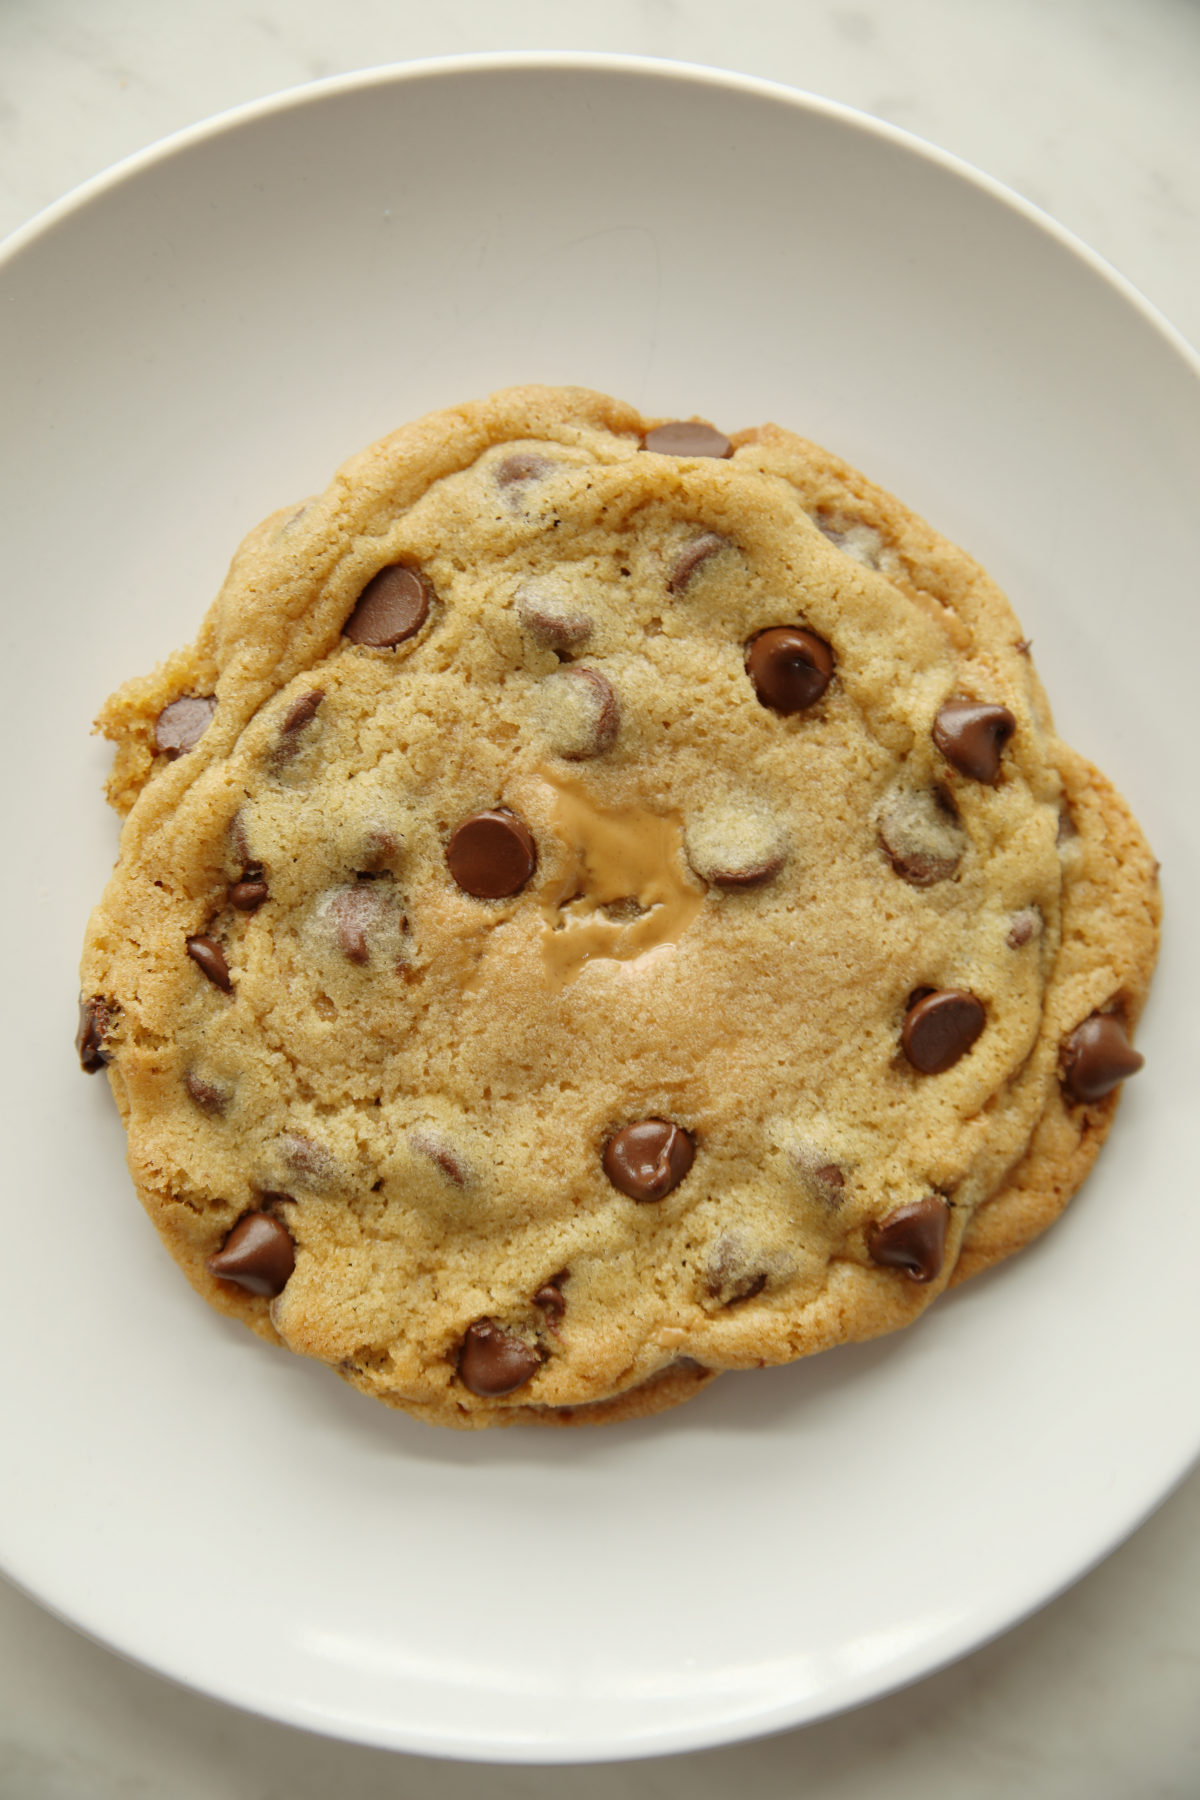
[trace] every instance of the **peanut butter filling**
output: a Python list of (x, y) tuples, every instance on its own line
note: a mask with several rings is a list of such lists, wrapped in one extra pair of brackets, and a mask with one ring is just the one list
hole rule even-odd
[(549, 983), (560, 988), (576, 977), (586, 962), (601, 958), (630, 962), (677, 942), (700, 910), (707, 889), (690, 871), (684, 857), (682, 819), (677, 812), (660, 814), (635, 806), (612, 809), (597, 807), (579, 780), (543, 770), (541, 778), (554, 792), (553, 813), (556, 831), (572, 854), (568, 876), (543, 899), (542, 955)]

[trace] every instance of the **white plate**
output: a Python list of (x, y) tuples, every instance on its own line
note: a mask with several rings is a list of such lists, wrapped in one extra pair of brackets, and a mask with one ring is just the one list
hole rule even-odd
[[(365, 1742), (464, 1757), (539, 1760), (605, 1758), (711, 1744), (818, 1717), (919, 1676), (1013, 1623), (1106, 1553), (1161, 1499), (1199, 1450), (1200, 1222), (1195, 1186), (1198, 984), (1194, 717), (1200, 664), (1200, 383), (1191, 354), (1117, 278), (1022, 203), (912, 139), (825, 103), (743, 79), (631, 60), (494, 58), (371, 72), (276, 99), (190, 132), (92, 184), (17, 236), (0, 266), (7, 397), (0, 424), (4, 534), (5, 1002), (0, 1554), (13, 1579), (86, 1631), (164, 1673), (264, 1714)], [(108, 1092), (79, 1074), (71, 1053), (78, 943), (116, 842), (98, 792), (105, 757), (85, 727), (108, 690), (190, 636), (245, 528), (322, 484), (343, 456), (421, 411), (526, 379), (593, 384), (660, 413), (702, 412), (729, 428), (773, 417), (829, 444), (893, 488), (991, 565), (1031, 632), (1065, 732), (1125, 788), (1163, 859), (1170, 921), (1163, 966), (1140, 1040), (1149, 1058), (1087, 1192), (1045, 1241), (896, 1339), (764, 1374), (727, 1377), (678, 1414), (605, 1431), (455, 1436), (385, 1413), (314, 1366), (276, 1354), (196, 1301), (161, 1251), (130, 1190)]]

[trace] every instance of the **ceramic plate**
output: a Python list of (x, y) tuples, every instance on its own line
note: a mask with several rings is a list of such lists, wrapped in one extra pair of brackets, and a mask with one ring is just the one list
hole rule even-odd
[[(1200, 642), (1200, 378), (1188, 351), (1117, 277), (1017, 199), (904, 135), (824, 102), (741, 78), (632, 60), (491, 58), (375, 71), (270, 100), (192, 131), (102, 177), (12, 239), (0, 268), (6, 397), (1, 419), (5, 992), (0, 1554), (12, 1578), (79, 1627), (156, 1670), (260, 1713), (363, 1742), (475, 1759), (591, 1760), (712, 1744), (820, 1717), (919, 1676), (1008, 1626), (1106, 1554), (1164, 1495), (1197, 1455), (1200, 1237), (1192, 1130), (1198, 1085), (1197, 815), (1191, 778)], [(980, 556), (1015, 600), (1069, 740), (1099, 761), (1132, 799), (1163, 862), (1169, 925), (1163, 964), (1139, 1041), (1148, 1056), (1095, 1176), (1062, 1223), (1021, 1258), (943, 1301), (909, 1334), (786, 1369), (725, 1378), (677, 1414), (609, 1430), (453, 1435), (397, 1417), (207, 1311), (162, 1252), (131, 1191), (106, 1084), (82, 1077), (72, 1055), (79, 940), (117, 839), (99, 792), (106, 758), (87, 726), (108, 690), (190, 637), (245, 529), (321, 486), (343, 457), (422, 411), (525, 380), (595, 385), (659, 414), (703, 413), (729, 429), (773, 418), (830, 445)]]

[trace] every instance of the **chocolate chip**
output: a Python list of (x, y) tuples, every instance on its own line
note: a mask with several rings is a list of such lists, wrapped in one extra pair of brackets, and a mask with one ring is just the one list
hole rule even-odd
[(759, 887), (773, 879), (783, 867), (784, 858), (781, 853), (751, 867), (739, 869), (715, 869), (710, 878), (713, 883), (724, 890), (745, 890)]
[(219, 1251), (206, 1260), (210, 1274), (231, 1282), (258, 1296), (273, 1297), (282, 1292), (295, 1267), (295, 1250), (291, 1235), (279, 1221), (266, 1212), (254, 1211), (243, 1216), (228, 1235)]
[(895, 873), (914, 887), (927, 887), (952, 878), (957, 872), (968, 841), (950, 801), (941, 791), (899, 782), (886, 795), (878, 822), (878, 840)]
[(468, 1180), (468, 1170), (464, 1161), (459, 1157), (446, 1139), (434, 1132), (418, 1129), (409, 1133), (412, 1146), (429, 1159), (455, 1187), (464, 1188)]
[(533, 1305), (546, 1314), (551, 1324), (562, 1318), (566, 1310), (566, 1299), (561, 1288), (567, 1279), (567, 1271), (563, 1270), (554, 1275), (550, 1280), (542, 1285), (533, 1296)]
[(113, 1023), (116, 1010), (113, 1003), (102, 997), (97, 996), (80, 1000), (78, 1026), (75, 1041), (75, 1046), (82, 1069), (89, 1073), (96, 1073), (112, 1061), (112, 1053), (107, 1047), (106, 1039)]
[(519, 892), (534, 873), (537, 857), (534, 839), (524, 821), (507, 809), (489, 809), (470, 816), (458, 824), (452, 833), (445, 852), (446, 862), (456, 883), (465, 892), (477, 898), (504, 898)]
[(648, 909), (634, 896), (623, 896), (613, 901), (602, 903), (600, 909), (605, 918), (616, 924), (628, 924), (645, 915)]
[(1080, 1024), (1066, 1040), (1063, 1053), (1063, 1084), (1071, 1098), (1083, 1104), (1095, 1103), (1111, 1093), (1122, 1081), (1142, 1068), (1145, 1058), (1131, 1046), (1123, 1021), (1114, 1014), (1094, 1013)]
[(214, 716), (217, 704), (215, 695), (200, 696), (187, 695), (170, 702), (158, 715), (155, 730), (155, 750), (172, 760), (192, 749), (200, 740)]
[(1023, 946), (1036, 936), (1040, 936), (1044, 928), (1044, 919), (1039, 907), (1031, 906), (1014, 915), (1012, 924), (1006, 936), (1006, 946), (1012, 949), (1017, 949)]
[(686, 822), (684, 841), (689, 865), (702, 879), (726, 891), (755, 889), (774, 878), (784, 866), (788, 845), (777, 818), (752, 803), (737, 801), (706, 804)]
[(269, 888), (260, 875), (250, 875), (248, 873), (230, 887), (227, 895), (230, 904), (238, 910), (245, 912), (253, 912), (269, 898)]
[(748, 674), (761, 704), (782, 715), (791, 715), (810, 708), (825, 693), (833, 674), (834, 663), (830, 646), (813, 634), (799, 626), (769, 628), (756, 634), (748, 643), (746, 665)]
[(986, 1014), (983, 1004), (972, 994), (963, 990), (949, 989), (928, 992), (911, 1004), (902, 1027), (902, 1047), (909, 1062), (922, 1074), (937, 1074), (947, 1070), (969, 1051), (984, 1029)]
[(546, 576), (524, 582), (516, 591), (516, 609), (523, 629), (538, 647), (565, 652), (578, 647), (590, 637), (594, 628), (593, 618), (579, 605), (578, 585), (563, 577)]
[(880, 568), (884, 547), (884, 541), (878, 529), (864, 521), (840, 512), (835, 513), (819, 510), (814, 516), (814, 522), (825, 537), (846, 555), (868, 568), (876, 569)]
[(470, 1391), (482, 1397), (498, 1397), (509, 1393), (525, 1384), (539, 1369), (542, 1359), (539, 1352), (514, 1333), (506, 1330), (493, 1320), (485, 1318), (474, 1322), (468, 1329), (463, 1339), (458, 1361), (458, 1376)]
[(649, 1118), (626, 1125), (608, 1141), (603, 1153), (603, 1168), (610, 1181), (623, 1193), (638, 1202), (658, 1201), (682, 1182), (692, 1166), (695, 1147), (691, 1135), (674, 1123), (657, 1118)]
[(285, 1163), (293, 1173), (310, 1177), (317, 1183), (331, 1180), (338, 1172), (337, 1160), (327, 1148), (298, 1132), (284, 1132), (277, 1140), (278, 1150)]
[(209, 1114), (219, 1114), (224, 1110), (228, 1097), (224, 1089), (210, 1082), (189, 1071), (185, 1076), (185, 1087), (190, 1097), (201, 1110)]
[(376, 822), (367, 822), (354, 853), (354, 865), (357, 873), (374, 875), (388, 871), (391, 864), (399, 858), (403, 848), (401, 835), (387, 826)]
[(953, 877), (959, 866), (959, 858), (938, 858), (920, 850), (907, 853), (896, 852), (881, 830), (879, 835), (880, 843), (888, 857), (895, 872), (912, 885), (918, 887), (928, 887)]
[(728, 438), (709, 424), (696, 421), (672, 421), (655, 427), (645, 435), (642, 446), (643, 450), (659, 454), (683, 457), (709, 457), (723, 459), (733, 455), (733, 446)]
[(923, 1284), (933, 1280), (940, 1272), (943, 1264), (949, 1212), (946, 1202), (938, 1196), (930, 1196), (918, 1202), (896, 1208), (868, 1232), (868, 1252), (873, 1261), (883, 1267), (902, 1269), (913, 1283)]
[(835, 1204), (840, 1203), (840, 1196), (845, 1184), (845, 1175), (838, 1165), (826, 1164), (817, 1168), (814, 1172), (814, 1179), (829, 1190), (831, 1201)]
[(369, 883), (364, 883), (341, 890), (333, 896), (329, 908), (335, 927), (339, 946), (346, 959), (357, 965), (366, 965), (370, 959), (369, 930), (380, 921), (381, 907), (378, 897)]
[(541, 479), (550, 473), (556, 466), (551, 460), (532, 452), (515, 452), (503, 459), (495, 468), (495, 480), (500, 487), (504, 488)]
[(710, 1250), (704, 1272), (704, 1287), (708, 1295), (726, 1306), (734, 1306), (756, 1297), (765, 1289), (769, 1277), (767, 1269), (763, 1268), (740, 1238), (734, 1235), (726, 1235), (717, 1240)]
[(205, 934), (186, 938), (187, 952), (208, 979), (225, 992), (232, 992), (232, 984), (223, 949), (215, 939)]
[(364, 588), (349, 619), (343, 628), (343, 635), (353, 643), (376, 648), (392, 648), (416, 634), (424, 623), (428, 614), (432, 590), (423, 575), (415, 569), (401, 562), (382, 569)]
[(1016, 717), (1004, 706), (953, 700), (943, 705), (937, 712), (932, 730), (933, 741), (948, 761), (964, 775), (986, 785), (995, 785), (1000, 771), (1002, 752), (1016, 730)]
[(572, 666), (552, 672), (544, 681), (541, 701), (544, 720), (551, 746), (556, 753), (569, 760), (586, 760), (606, 752), (614, 743), (619, 729), (621, 716), (619, 700), (610, 681), (596, 669), (580, 666)]
[(727, 546), (728, 540), (715, 532), (707, 532), (690, 541), (679, 554), (671, 570), (667, 583), (668, 591), (676, 595), (683, 591), (699, 567)]
[(325, 697), (325, 691), (319, 689), (304, 693), (293, 702), (282, 723), (281, 730), (284, 735), (291, 736), (298, 733), (312, 721)]

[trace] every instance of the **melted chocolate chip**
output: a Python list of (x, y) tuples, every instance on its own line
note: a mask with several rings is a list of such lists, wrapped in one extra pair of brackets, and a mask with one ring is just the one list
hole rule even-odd
[(79, 1006), (79, 1019), (75, 1045), (82, 1069), (89, 1073), (96, 1073), (112, 1061), (112, 1053), (107, 1047), (106, 1039), (113, 1022), (115, 1009), (111, 1002), (102, 997), (97, 996), (81, 1000)]
[(172, 760), (192, 749), (200, 740), (214, 716), (217, 704), (215, 695), (199, 696), (187, 695), (170, 702), (158, 715), (155, 730), (155, 750)]
[(825, 1164), (814, 1170), (814, 1179), (830, 1191), (830, 1199), (833, 1204), (840, 1204), (840, 1197), (845, 1185), (845, 1177), (841, 1168), (834, 1164)]
[(294, 701), (285, 716), (281, 726), (282, 733), (286, 736), (293, 736), (305, 728), (314, 718), (325, 696), (324, 690), (317, 689), (303, 694)]
[(255, 1211), (243, 1216), (228, 1235), (219, 1251), (207, 1259), (207, 1268), (211, 1274), (236, 1284), (252, 1294), (265, 1297), (274, 1297), (281, 1293), (294, 1270), (295, 1262), (294, 1243), (287, 1229), (267, 1212)]
[[(569, 697), (559, 724), (554, 747), (568, 760), (587, 760), (610, 749), (615, 741), (620, 725), (620, 706), (615, 690), (607, 678), (597, 670), (581, 666), (571, 666), (554, 672), (546, 679)], [(583, 711), (583, 719), (573, 716)], [(578, 705), (581, 696), (585, 705)]]
[(355, 853), (355, 870), (360, 875), (376, 875), (388, 871), (391, 864), (399, 858), (403, 848), (400, 836), (382, 824), (368, 823)]
[(220, 1114), (227, 1104), (227, 1095), (224, 1089), (201, 1078), (193, 1072), (188, 1072), (185, 1076), (185, 1087), (190, 1097), (201, 1110), (209, 1114)]
[(594, 622), (591, 616), (579, 608), (576, 593), (570, 583), (550, 577), (524, 582), (516, 592), (516, 609), (523, 631), (540, 647), (557, 651), (569, 651), (585, 643), (593, 632)]
[(515, 452), (506, 457), (495, 468), (495, 480), (502, 489), (540, 479), (551, 473), (556, 465), (547, 458), (532, 452)]
[(503, 1328), (493, 1320), (485, 1318), (472, 1323), (464, 1337), (458, 1359), (458, 1376), (470, 1391), (482, 1397), (497, 1397), (510, 1393), (530, 1380), (541, 1365), (541, 1354), (516, 1334)]
[(317, 1182), (331, 1180), (337, 1172), (337, 1162), (332, 1153), (324, 1146), (297, 1132), (285, 1132), (278, 1137), (277, 1143), (280, 1154), (287, 1165), (295, 1174), (312, 1177)]
[(930, 1196), (918, 1202), (896, 1208), (868, 1232), (868, 1252), (874, 1262), (883, 1267), (902, 1269), (913, 1283), (923, 1284), (935, 1279), (941, 1270), (944, 1258), (949, 1209), (945, 1201), (938, 1196)]
[(950, 989), (926, 992), (909, 1007), (902, 1029), (902, 1047), (909, 1062), (922, 1074), (937, 1074), (947, 1070), (969, 1051), (984, 1029), (986, 1014), (983, 1004), (972, 994), (963, 990)]
[(532, 1297), (533, 1305), (547, 1315), (548, 1321), (552, 1324), (564, 1316), (566, 1309), (566, 1299), (561, 1288), (567, 1279), (567, 1271), (563, 1269), (540, 1287)]
[(685, 545), (672, 567), (667, 583), (668, 591), (675, 595), (683, 591), (699, 567), (727, 546), (728, 540), (715, 532), (706, 532)]
[(768, 1271), (757, 1263), (745, 1244), (735, 1236), (722, 1236), (711, 1248), (704, 1271), (704, 1288), (708, 1295), (726, 1306), (733, 1306), (757, 1297), (767, 1285)]
[(508, 897), (520, 891), (534, 873), (537, 859), (535, 842), (527, 826), (516, 814), (504, 809), (489, 809), (470, 816), (459, 824), (451, 834), (445, 854), (447, 864), (458, 887), (474, 897), (489, 899)]
[(834, 662), (830, 646), (813, 634), (799, 626), (772, 627), (756, 634), (748, 645), (746, 662), (747, 672), (761, 704), (782, 715), (790, 715), (806, 710), (823, 696), (832, 678)]
[(393, 648), (418, 633), (428, 614), (432, 590), (422, 574), (406, 564), (398, 563), (382, 569), (364, 588), (349, 619), (343, 628), (343, 635), (353, 643), (375, 648)]
[(864, 520), (842, 512), (831, 513), (822, 508), (813, 515), (813, 521), (824, 536), (836, 547), (856, 562), (873, 569), (880, 567), (885, 547), (883, 537), (878, 529)]
[(330, 904), (329, 910), (334, 922), (340, 949), (347, 960), (359, 966), (366, 965), (370, 959), (369, 931), (380, 920), (381, 904), (368, 882), (342, 890), (335, 894)]
[(950, 799), (941, 790), (897, 784), (886, 798), (878, 826), (878, 840), (895, 873), (911, 885), (924, 888), (955, 877), (968, 843)]
[(1122, 1019), (1112, 1014), (1094, 1013), (1077, 1027), (1066, 1040), (1063, 1052), (1063, 1085), (1072, 1099), (1083, 1104), (1094, 1104), (1109, 1094), (1125, 1079), (1143, 1067), (1145, 1058), (1131, 1045)]
[(208, 979), (225, 992), (232, 992), (232, 983), (223, 949), (215, 939), (205, 934), (186, 938), (187, 952)]
[(692, 1166), (695, 1147), (691, 1135), (674, 1123), (656, 1118), (650, 1118), (626, 1125), (608, 1141), (603, 1153), (603, 1168), (611, 1183), (629, 1197), (639, 1202), (657, 1202), (682, 1182)]
[(879, 836), (879, 841), (895, 871), (904, 880), (917, 887), (927, 887), (952, 878), (959, 867), (959, 858), (945, 858), (934, 856), (922, 851), (898, 852), (894, 850), (881, 829)]
[(696, 421), (671, 421), (654, 428), (645, 435), (642, 446), (643, 450), (659, 454), (683, 457), (709, 457), (723, 459), (733, 455), (733, 446), (728, 438), (709, 424)]
[(242, 878), (231, 886), (228, 892), (229, 903), (236, 909), (245, 912), (253, 912), (269, 898), (269, 888), (260, 875), (244, 874)]
[(1015, 915), (1005, 940), (1007, 947), (1015, 950), (1024, 946), (1036, 936), (1040, 936), (1044, 928), (1044, 919), (1039, 907), (1033, 906), (1023, 910)]
[(456, 1155), (449, 1142), (437, 1133), (416, 1129), (410, 1135), (410, 1140), (414, 1148), (427, 1157), (455, 1187), (465, 1188), (468, 1178), (468, 1171), (464, 1161)]
[(624, 896), (613, 901), (602, 903), (600, 910), (609, 921), (618, 924), (628, 924), (644, 916), (647, 910), (635, 896)]
[(985, 785), (995, 785), (1000, 772), (1002, 752), (1016, 730), (1016, 717), (1004, 706), (953, 700), (943, 705), (937, 713), (932, 730), (933, 741), (949, 763), (963, 774)]
[(707, 879), (723, 890), (748, 890), (764, 885), (775, 877), (783, 867), (785, 858), (783, 854), (779, 853), (751, 866), (739, 868), (713, 869)]

